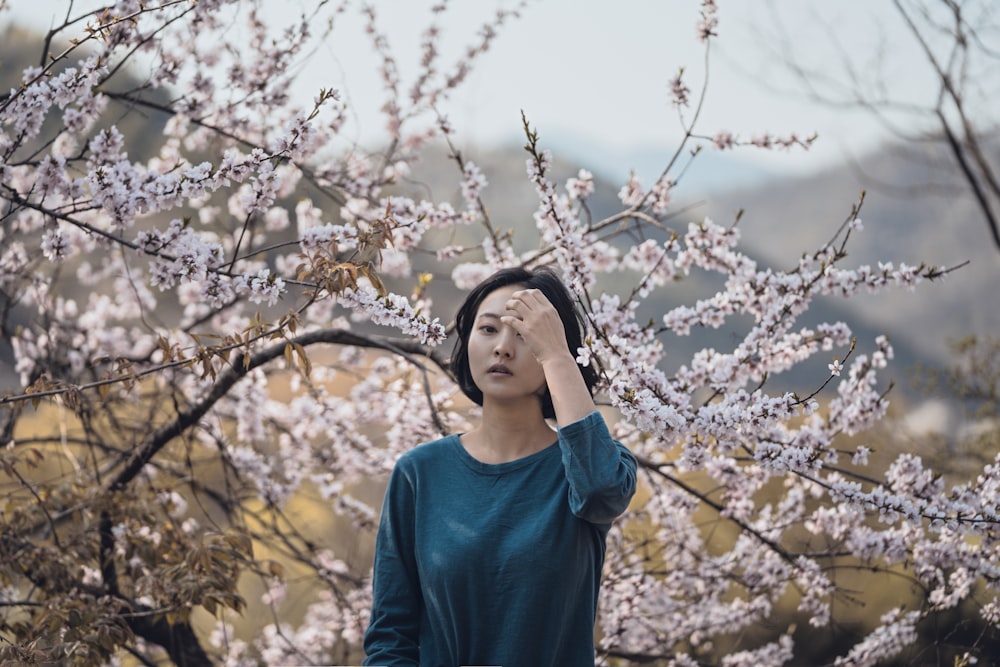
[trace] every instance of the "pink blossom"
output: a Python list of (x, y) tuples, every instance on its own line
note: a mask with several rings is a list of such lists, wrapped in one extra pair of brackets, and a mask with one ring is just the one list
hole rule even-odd
[(670, 89), (672, 104), (675, 107), (685, 107), (689, 106), (690, 100), (690, 89), (684, 82), (682, 78), (685, 70), (681, 69), (670, 82)]

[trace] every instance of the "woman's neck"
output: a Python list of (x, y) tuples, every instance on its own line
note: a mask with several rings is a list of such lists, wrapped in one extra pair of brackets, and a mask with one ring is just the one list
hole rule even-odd
[(485, 463), (501, 463), (516, 460), (540, 451), (554, 442), (555, 433), (542, 416), (540, 406), (537, 399), (527, 403), (505, 404), (484, 403), (482, 417), (479, 426), (462, 436), (461, 440), (467, 451), (475, 458)]

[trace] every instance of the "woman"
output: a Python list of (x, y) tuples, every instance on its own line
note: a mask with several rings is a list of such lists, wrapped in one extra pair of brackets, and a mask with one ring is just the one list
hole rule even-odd
[(593, 368), (578, 366), (574, 353), (581, 345), (581, 321), (568, 290), (554, 274), (543, 270), (508, 269), (498, 272), (472, 290), (456, 316), (458, 339), (452, 357), (452, 368), (463, 392), (483, 408), (481, 423), (472, 430), (418, 446), (399, 458), (389, 481), (377, 536), (371, 622), (365, 637), (366, 665), (565, 667), (594, 664), (594, 627), (606, 536), (613, 520), (625, 510), (635, 490), (636, 461), (624, 446), (612, 439), (590, 393), (598, 377)]

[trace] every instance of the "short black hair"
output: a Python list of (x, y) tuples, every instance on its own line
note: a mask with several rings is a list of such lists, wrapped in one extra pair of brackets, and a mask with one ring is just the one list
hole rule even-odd
[[(469, 364), (467, 345), (479, 306), (488, 295), (498, 289), (510, 286), (521, 286), (526, 289), (538, 289), (556, 309), (563, 324), (568, 348), (576, 358), (578, 348), (583, 347), (583, 338), (586, 324), (570, 292), (560, 278), (548, 268), (530, 269), (515, 267), (500, 270), (485, 279), (470, 291), (456, 316), (456, 330), (458, 337), (451, 355), (450, 367), (459, 386), (465, 395), (478, 405), (483, 405), (483, 394), (474, 382)], [(600, 377), (594, 365), (584, 366), (577, 363), (584, 380), (591, 394)], [(548, 419), (555, 419), (555, 412), (547, 387), (541, 399), (543, 416)]]

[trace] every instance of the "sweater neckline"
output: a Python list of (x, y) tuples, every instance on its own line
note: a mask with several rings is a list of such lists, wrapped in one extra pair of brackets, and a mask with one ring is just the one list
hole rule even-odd
[(448, 438), (455, 454), (460, 461), (470, 469), (477, 473), (487, 475), (497, 475), (507, 473), (531, 465), (551, 455), (553, 451), (558, 451), (558, 437), (549, 445), (538, 451), (528, 455), (511, 461), (494, 464), (482, 462), (471, 455), (465, 448), (460, 439), (460, 434), (452, 434)]

